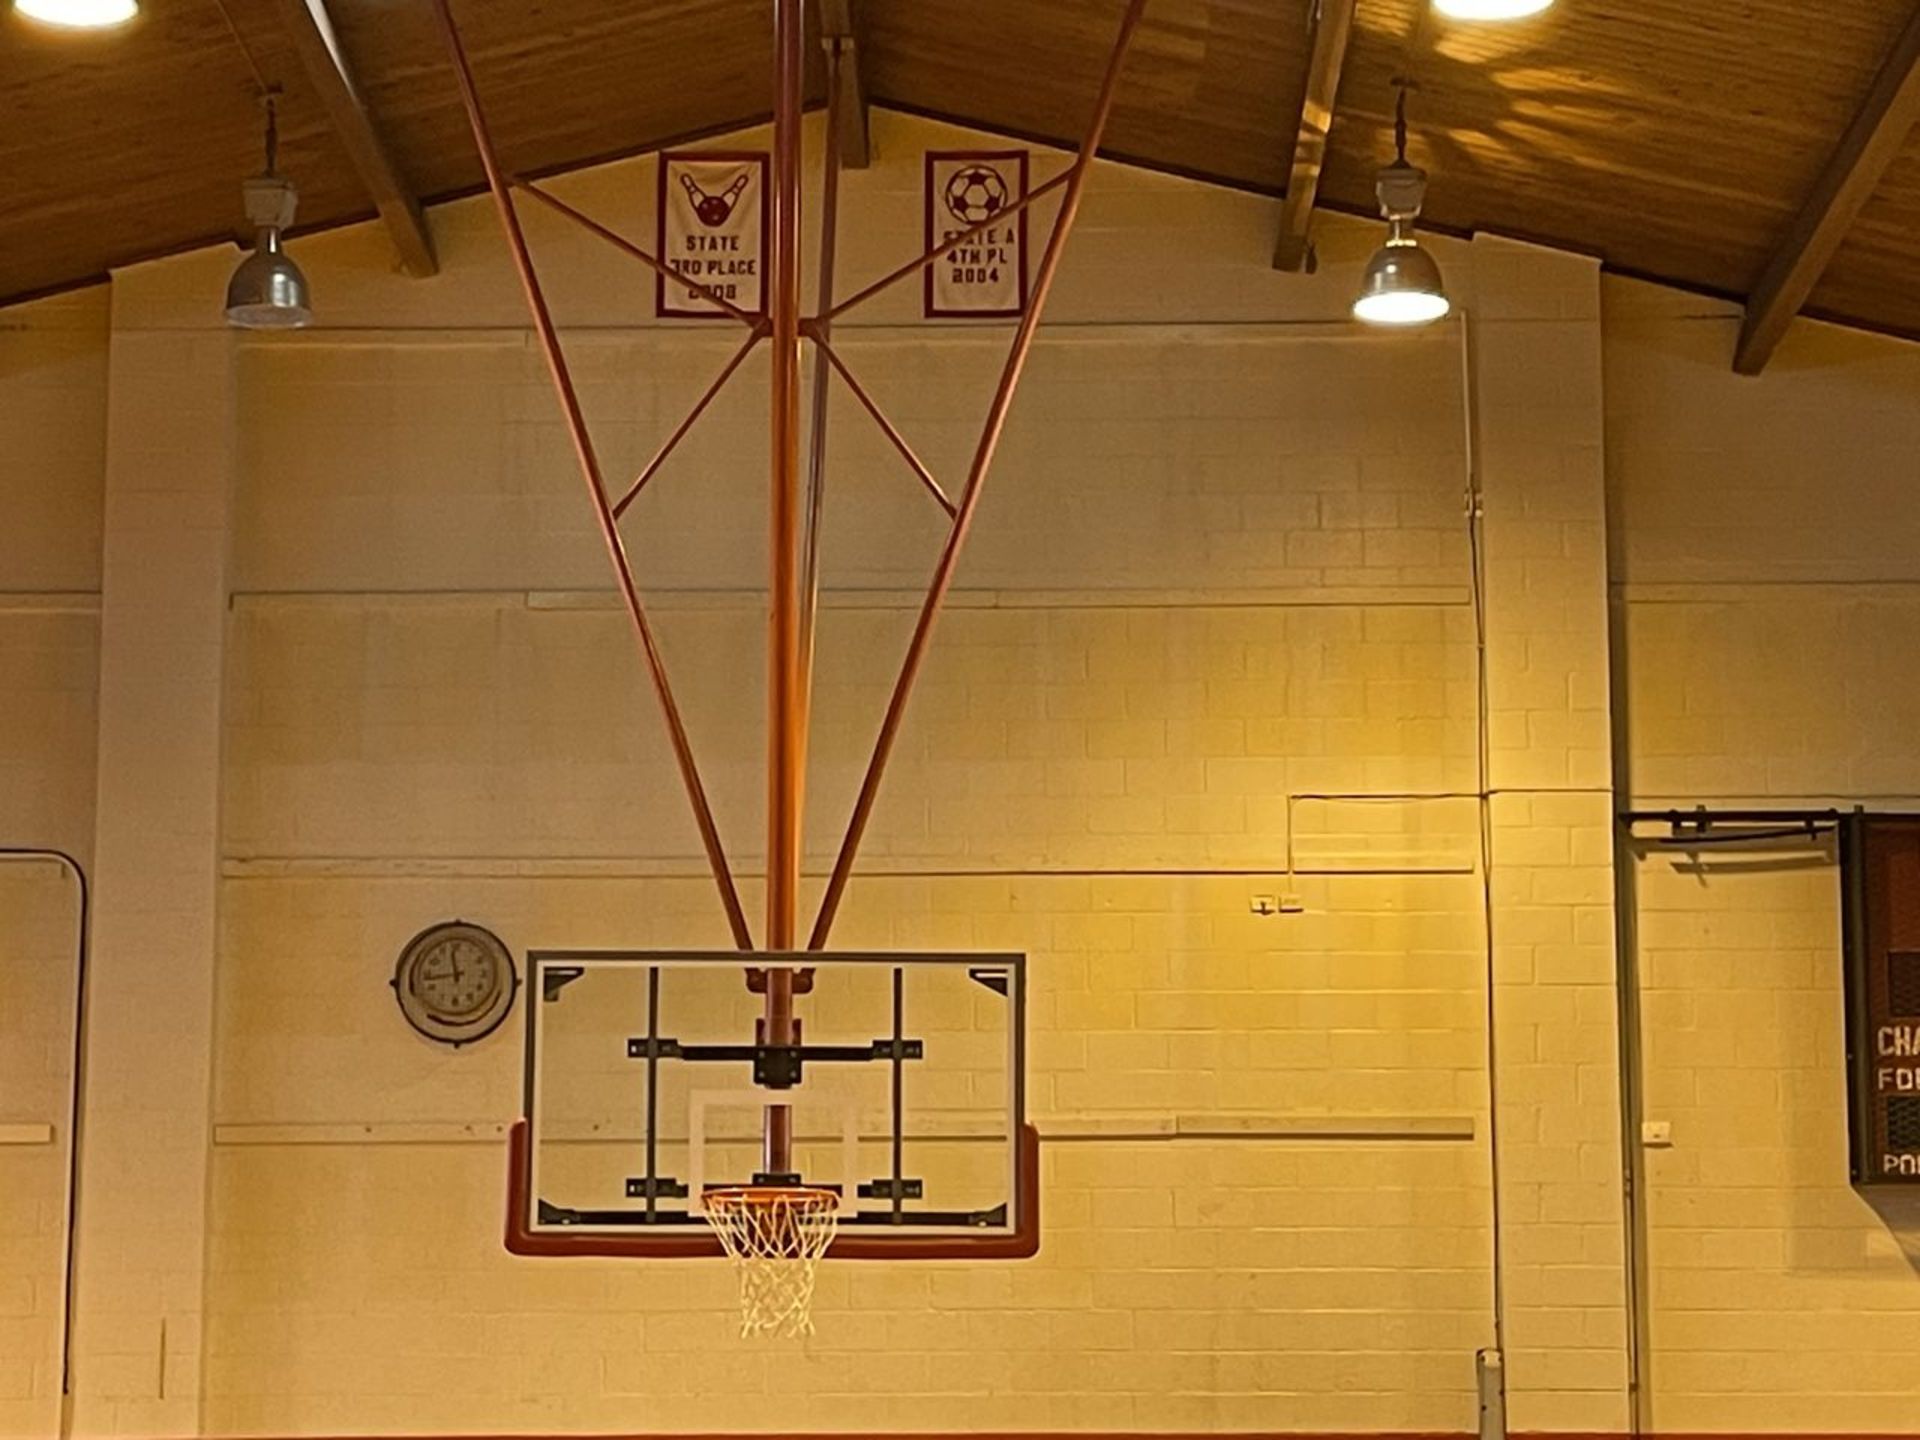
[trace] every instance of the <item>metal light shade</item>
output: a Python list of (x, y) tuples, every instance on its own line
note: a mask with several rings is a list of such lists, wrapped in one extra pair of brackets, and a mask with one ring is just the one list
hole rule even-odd
[(1406, 326), (1428, 323), (1444, 317), (1450, 309), (1439, 267), (1433, 257), (1410, 238), (1396, 236), (1378, 250), (1367, 264), (1360, 291), (1351, 309), (1356, 319), (1372, 324)]
[(246, 329), (281, 329), (306, 327), (313, 319), (307, 280), (297, 264), (283, 251), (278, 228), (261, 228), (255, 250), (243, 260), (232, 276), (227, 290), (225, 312), (229, 324)]

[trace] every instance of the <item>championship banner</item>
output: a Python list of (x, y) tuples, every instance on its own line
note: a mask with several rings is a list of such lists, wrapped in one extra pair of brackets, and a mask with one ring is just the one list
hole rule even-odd
[[(1018, 317), (1027, 304), (1027, 211), (1023, 209), (947, 250), (924, 270), (924, 315), (929, 318), (976, 317)], [(990, 152), (927, 151), (925, 158), (925, 210), (926, 250), (956, 239), (1026, 196), (1028, 183), (1028, 151)]]
[[(768, 246), (768, 215), (765, 203), (769, 162), (766, 152), (701, 152), (664, 152), (659, 159), (657, 254), (668, 267), (707, 287), (747, 313), (764, 312), (764, 261)], [(663, 317), (710, 318), (726, 314), (717, 304), (661, 275), (656, 285), (656, 313)]]

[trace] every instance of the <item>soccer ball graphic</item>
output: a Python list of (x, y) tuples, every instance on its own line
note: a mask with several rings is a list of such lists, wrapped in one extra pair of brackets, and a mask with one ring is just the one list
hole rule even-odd
[(998, 213), (1008, 201), (1008, 188), (1005, 180), (997, 170), (983, 164), (970, 164), (956, 171), (949, 178), (944, 189), (944, 204), (954, 217), (968, 226), (978, 225)]

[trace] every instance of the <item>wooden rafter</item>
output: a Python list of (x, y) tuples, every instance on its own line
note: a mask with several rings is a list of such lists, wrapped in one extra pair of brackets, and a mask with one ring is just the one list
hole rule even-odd
[(819, 13), (822, 42), (839, 51), (838, 80), (841, 89), (840, 162), (844, 168), (865, 169), (871, 162), (871, 150), (867, 96), (860, 56), (859, 18), (856, 0), (821, 0)]
[(388, 229), (404, 271), (420, 278), (438, 273), (438, 260), (421, 207), (398, 167), (372, 113), (355, 84), (323, 0), (274, 0), (282, 23), (307, 76), (321, 98), (334, 129)]
[(1839, 247), (1852, 224), (1920, 116), (1920, 9), (1915, 10), (1891, 49), (1868, 94), (1748, 298), (1734, 359), (1736, 373), (1758, 375)]
[(1290, 271), (1312, 268), (1310, 226), (1355, 10), (1355, 0), (1317, 0), (1312, 48), (1274, 258), (1275, 268)]

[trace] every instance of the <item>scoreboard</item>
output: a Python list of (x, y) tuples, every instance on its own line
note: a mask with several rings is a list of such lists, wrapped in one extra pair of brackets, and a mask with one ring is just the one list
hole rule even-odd
[(1848, 824), (1845, 865), (1847, 938), (1846, 951), (1852, 1178), (1857, 1185), (1920, 1185), (1920, 820), (1907, 817), (1855, 816)]

